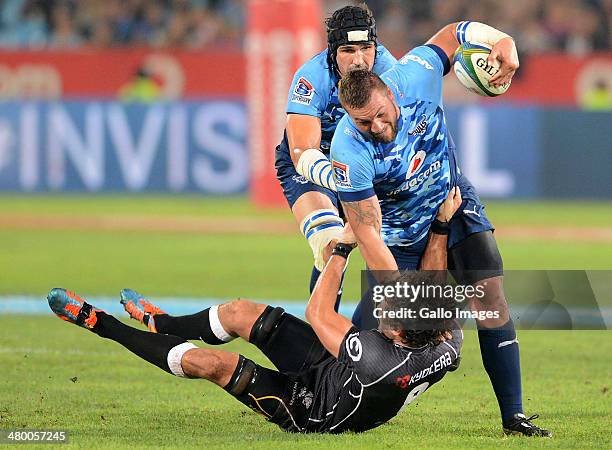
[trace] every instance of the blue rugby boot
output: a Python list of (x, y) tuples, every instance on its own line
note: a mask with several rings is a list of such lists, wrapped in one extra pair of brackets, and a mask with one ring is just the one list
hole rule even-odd
[(155, 324), (155, 314), (166, 314), (164, 311), (147, 300), (139, 293), (131, 289), (123, 289), (120, 293), (120, 302), (124, 307), (125, 311), (129, 314), (131, 318), (138, 321), (146, 326), (151, 332), (158, 333)]
[(92, 330), (97, 322), (96, 312), (100, 312), (103, 310), (97, 309), (72, 292), (61, 288), (54, 288), (49, 293), (47, 297), (48, 302), (51, 309), (60, 319), (77, 325), (87, 329)]

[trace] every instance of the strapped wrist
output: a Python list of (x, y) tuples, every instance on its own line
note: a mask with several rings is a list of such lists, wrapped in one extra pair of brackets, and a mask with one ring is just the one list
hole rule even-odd
[(336, 245), (332, 251), (332, 255), (335, 255), (340, 256), (346, 259), (348, 259), (349, 254), (353, 250), (354, 246), (353, 245), (339, 242)]
[(449, 222), (445, 222), (441, 221), (437, 218), (431, 223), (430, 230), (433, 234), (448, 235), (450, 231), (450, 226)]
[(507, 34), (488, 25), (479, 22), (463, 21), (458, 24), (456, 28), (456, 33), (457, 39), (461, 45), (465, 42), (481, 42), (493, 46), (503, 38), (512, 37)]
[(327, 157), (318, 149), (310, 148), (302, 152), (296, 165), (296, 171), (314, 184), (324, 187), (333, 191), (336, 191), (335, 182), (332, 175), (332, 168), (331, 163)]

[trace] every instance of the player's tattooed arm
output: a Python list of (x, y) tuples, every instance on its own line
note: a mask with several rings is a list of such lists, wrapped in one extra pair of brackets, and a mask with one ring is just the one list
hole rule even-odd
[(378, 200), (376, 196), (374, 196), (364, 200), (352, 202), (342, 202), (344, 210), (351, 219), (350, 221), (353, 228), (363, 226), (369, 226), (374, 227), (375, 231), (380, 234), (382, 223), (382, 216)]
[(393, 256), (381, 237), (382, 219), (382, 215), (378, 199), (376, 195), (363, 200), (352, 202), (342, 202), (343, 207), (348, 223), (350, 224), (355, 235), (362, 255), (366, 261), (369, 269), (375, 271), (397, 271), (398, 267)]

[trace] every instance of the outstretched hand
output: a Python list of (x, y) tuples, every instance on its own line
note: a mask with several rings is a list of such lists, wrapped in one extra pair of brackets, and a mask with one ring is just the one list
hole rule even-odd
[(453, 215), (459, 208), (462, 202), (461, 192), (458, 186), (450, 189), (447, 197), (438, 210), (437, 219), (442, 222), (449, 222)]

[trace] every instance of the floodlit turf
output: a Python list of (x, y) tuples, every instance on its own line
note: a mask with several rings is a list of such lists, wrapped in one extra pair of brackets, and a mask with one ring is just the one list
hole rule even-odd
[[(612, 345), (608, 332), (521, 332), (521, 342), (526, 412), (542, 414), (538, 422), (556, 432), (553, 440), (502, 437), (495, 398), (482, 368), (475, 334), (467, 332), (460, 370), (450, 374), (388, 424), (367, 433), (336, 436), (298, 436), (284, 433), (213, 385), (201, 380), (183, 380), (168, 375), (131, 354), (116, 343), (104, 340), (89, 332), (51, 317), (12, 316), (0, 318), (3, 338), (0, 342), (3, 375), (0, 382), (0, 427), (68, 429), (72, 445), (85, 448), (132, 447), (267, 448), (519, 448), (527, 447), (608, 448), (612, 443), (609, 432), (610, 402), (610, 356)], [(263, 363), (261, 354), (245, 343), (225, 346)]]
[[(459, 448), (532, 447), (610, 448), (610, 392), (612, 339), (609, 332), (520, 332), (526, 412), (542, 414), (538, 422), (551, 428), (557, 436), (551, 441), (501, 437), (497, 405), (480, 360), (476, 335), (467, 333), (462, 366), (389, 424), (362, 435), (326, 436), (298, 436), (285, 434), (207, 382), (176, 379), (139, 360), (120, 347), (52, 317), (0, 316), (0, 428), (65, 428), (71, 431), (72, 444), (82, 448), (118, 447), (277, 448)], [(302, 236), (296, 233), (242, 235), (175, 232), (23, 230), (0, 228), (0, 295), (39, 295), (42, 303), (50, 287), (65, 286), (86, 295), (116, 295), (121, 288), (130, 286), (152, 296), (251, 297), (259, 299), (306, 299), (312, 256)], [(288, 210), (258, 211), (241, 198), (210, 199), (197, 196), (38, 196), (0, 195), (2, 215), (77, 217), (123, 216), (199, 217), (240, 221), (248, 217), (284, 224), (293, 222)], [(612, 241), (569, 241), (508, 238), (497, 236), (507, 269), (612, 269)], [(521, 203), (489, 202), (487, 212), (496, 224), (610, 228), (612, 209), (609, 203)], [(355, 301), (359, 296), (359, 272), (364, 263), (358, 254), (352, 255), (343, 298)], [(263, 362), (261, 355), (243, 343), (227, 346)]]
[[(242, 296), (266, 299), (306, 299), (308, 292), (308, 282), (312, 260), (310, 249), (296, 228), (295, 234), (260, 234), (253, 235), (119, 231), (65, 231), (0, 229), (0, 268), (0, 294), (24, 294), (43, 295), (53, 286), (67, 286), (88, 295), (113, 295), (128, 284), (152, 295), (220, 297)], [(0, 209), (4, 214), (53, 215), (60, 217), (110, 215), (126, 216), (201, 217), (240, 221), (240, 218), (263, 218), (291, 224), (293, 220), (288, 210), (258, 211), (243, 198), (210, 199), (193, 196), (182, 197), (162, 196), (39, 196), (0, 196)], [(612, 269), (612, 242), (578, 241), (569, 243), (560, 241), (509, 239), (500, 234), (498, 238), (506, 269)], [(512, 203), (496, 202), (489, 205), (488, 212), (495, 224), (516, 225), (520, 219), (531, 225), (547, 225), (553, 216), (556, 225), (609, 227), (612, 222), (612, 208), (606, 203)], [(359, 298), (359, 271), (365, 266), (357, 252), (352, 258), (345, 289), (345, 298), (355, 300)]]

